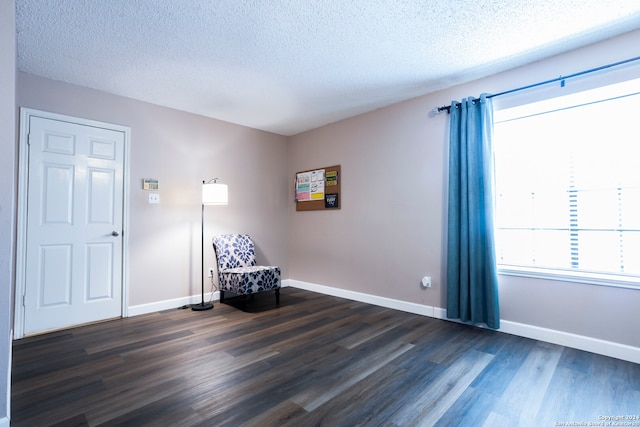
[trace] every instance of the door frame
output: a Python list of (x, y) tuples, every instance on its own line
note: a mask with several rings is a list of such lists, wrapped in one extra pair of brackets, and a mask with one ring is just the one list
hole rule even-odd
[(128, 317), (129, 276), (128, 271), (128, 245), (129, 225), (130, 141), (131, 131), (129, 127), (54, 113), (28, 108), (20, 108), (20, 122), (18, 172), (17, 229), (16, 254), (16, 283), (14, 307), (14, 339), (24, 338), (24, 297), (26, 290), (27, 215), (28, 185), (29, 168), (28, 143), (30, 121), (31, 117), (37, 117), (87, 126), (97, 127), (124, 133), (123, 196), (122, 269), (121, 316)]

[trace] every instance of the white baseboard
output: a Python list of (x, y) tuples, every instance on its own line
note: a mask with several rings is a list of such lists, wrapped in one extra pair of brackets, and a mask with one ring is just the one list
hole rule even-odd
[[(640, 364), (640, 348), (581, 335), (505, 320), (501, 320), (499, 332), (501, 332), (551, 343), (612, 357)], [(460, 322), (453, 319), (448, 319), (444, 308), (429, 306), (382, 297), (290, 279), (283, 281), (288, 286), (361, 302), (449, 321)]]
[(574, 334), (562, 331), (554, 330), (516, 322), (501, 320), (501, 327), (499, 331), (502, 332), (569, 347), (640, 364), (640, 348), (587, 336)]
[[(128, 307), (128, 311), (127, 314), (129, 317), (151, 313), (180, 307), (187, 305), (196, 304), (202, 302), (202, 294), (184, 297), (161, 301)], [(211, 301), (211, 293), (205, 293), (204, 296), (205, 301)], [(215, 301), (219, 300), (219, 292), (215, 290), (213, 300)]]
[[(202, 298), (201, 294), (193, 295), (189, 297), (184, 297), (167, 300), (144, 304), (133, 306), (129, 306), (127, 309), (127, 317), (129, 317), (151, 313), (181, 307), (185, 305), (197, 304), (201, 302)], [(218, 291), (213, 292), (213, 301), (219, 301), (220, 296)], [(204, 296), (205, 301), (211, 301), (211, 293), (205, 293)], [(281, 283), (282, 288), (289, 286), (288, 280), (283, 280)]]
[(287, 282), (287, 286), (289, 286), (310, 291), (338, 297), (398, 310), (426, 316), (430, 317), (434, 317), (434, 307), (430, 306), (413, 303), (362, 293), (351, 291), (290, 279), (282, 282)]

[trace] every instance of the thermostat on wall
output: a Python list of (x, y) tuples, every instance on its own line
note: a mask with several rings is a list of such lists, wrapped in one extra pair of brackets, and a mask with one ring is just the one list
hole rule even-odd
[(143, 189), (146, 190), (158, 190), (158, 180), (156, 179), (143, 179)]

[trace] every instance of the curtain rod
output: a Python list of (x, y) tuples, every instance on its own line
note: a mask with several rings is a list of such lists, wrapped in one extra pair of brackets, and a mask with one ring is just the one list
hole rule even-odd
[[(513, 93), (532, 88), (560, 81), (561, 83), (561, 87), (565, 87), (565, 80), (588, 74), (614, 67), (622, 65), (640, 60), (640, 56), (617, 62), (586, 70), (565, 76), (560, 76), (560, 77), (540, 82), (501, 92), (487, 95), (486, 98), (491, 98)], [(446, 106), (437, 107), (432, 111), (435, 113), (441, 113), (446, 110), (450, 114), (451, 107), (450, 105)], [(455, 105), (460, 105), (459, 103)]]

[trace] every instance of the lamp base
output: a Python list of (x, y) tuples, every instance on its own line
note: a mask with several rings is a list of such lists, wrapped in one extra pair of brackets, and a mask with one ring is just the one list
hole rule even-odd
[(190, 308), (194, 311), (201, 311), (208, 310), (213, 308), (213, 304), (211, 303), (200, 303), (196, 304), (192, 304)]

